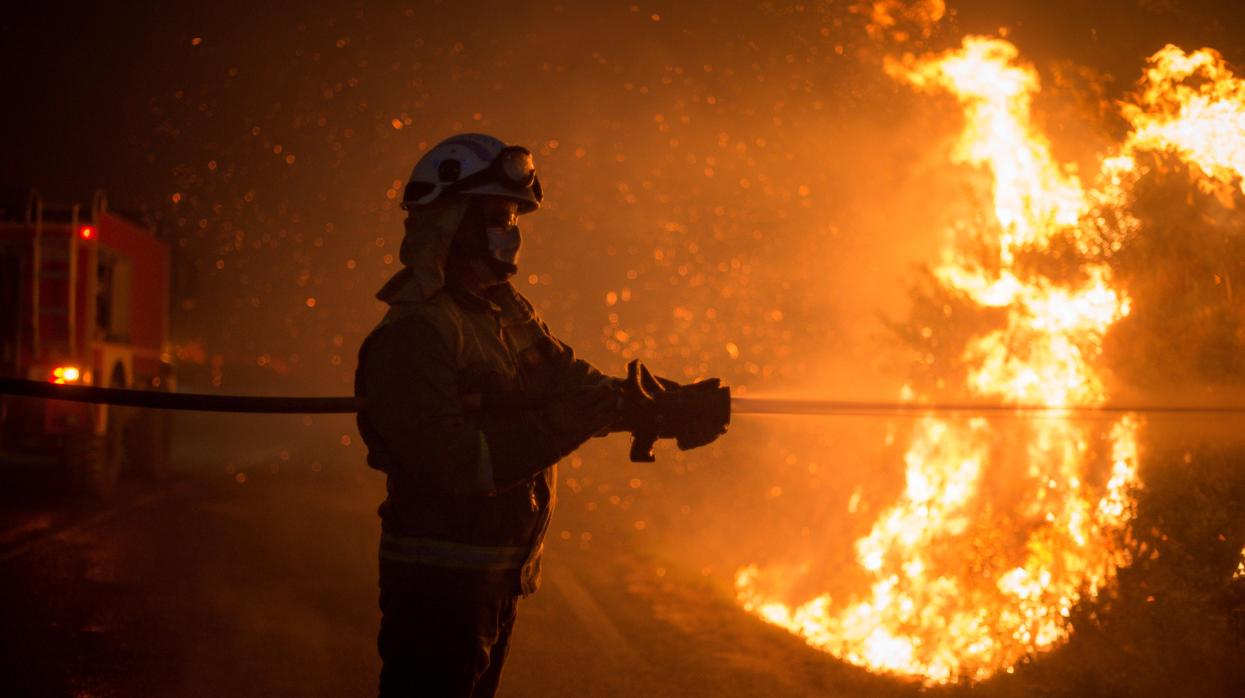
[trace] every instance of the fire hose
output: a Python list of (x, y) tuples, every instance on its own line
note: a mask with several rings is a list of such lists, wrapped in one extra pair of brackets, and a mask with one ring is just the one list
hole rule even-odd
[[(907, 402), (786, 399), (731, 396), (728, 388), (715, 385), (692, 401), (675, 401), (674, 411), (655, 410), (656, 417), (633, 433), (632, 460), (650, 461), (653, 441), (662, 436), (663, 420), (679, 418), (681, 413), (709, 410), (724, 423), (733, 415), (920, 415), (936, 413), (967, 415), (1090, 417), (1124, 414), (1211, 415), (1245, 415), (1245, 405), (1189, 405), (1107, 404), (1088, 406), (1071, 406), (958, 402)], [(330, 396), (256, 396), (185, 393), (61, 384), (40, 381), (0, 377), (0, 395), (168, 410), (248, 413), (303, 414), (358, 413), (366, 408), (366, 398)], [(540, 405), (517, 394), (492, 396), (484, 401), (486, 409), (529, 409)], [(646, 400), (653, 401), (652, 388), (640, 385), (648, 371), (634, 361), (629, 367), (628, 386)]]
[[(0, 377), (0, 395), (183, 411), (302, 414), (357, 413), (365, 407), (366, 399), (350, 396), (255, 396), (202, 393), (176, 393), (146, 390), (84, 386)], [(1069, 406), (959, 402), (916, 402), (785, 399), (732, 396), (730, 402), (731, 415), (831, 415), (948, 413), (971, 414), (1069, 414), (1073, 415), (1139, 413), (1198, 414), (1245, 414), (1245, 405), (1149, 405), (1107, 404), (1092, 406)]]

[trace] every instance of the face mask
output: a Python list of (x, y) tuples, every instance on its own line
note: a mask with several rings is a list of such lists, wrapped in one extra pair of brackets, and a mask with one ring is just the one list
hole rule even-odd
[(451, 254), (460, 256), (468, 262), (478, 280), (487, 284), (505, 282), (516, 274), (521, 242), (521, 236), (517, 221), (517, 206), (513, 204), (496, 206), (496, 202), (481, 202), (469, 208), (451, 247)]
[(487, 244), (490, 258), (494, 260), (517, 270), (517, 265), (521, 243), (521, 234), (518, 225), (486, 227)]
[(500, 283), (508, 280), (518, 272), (517, 264), (521, 242), (519, 227), (513, 225), (502, 227), (491, 227), (485, 229), (488, 252), (487, 256), (477, 256), (472, 259), (472, 265), (476, 268), (478, 277), (484, 280)]

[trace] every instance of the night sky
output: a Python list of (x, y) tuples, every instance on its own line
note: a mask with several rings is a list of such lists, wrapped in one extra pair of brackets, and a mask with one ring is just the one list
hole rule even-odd
[(562, 337), (609, 371), (638, 355), (670, 375), (721, 375), (737, 386), (767, 390), (834, 387), (838, 394), (892, 395), (894, 383), (879, 318), (900, 312), (908, 274), (938, 248), (940, 231), (964, 185), (946, 177), (945, 146), (958, 118), (950, 104), (915, 95), (881, 73), (883, 53), (946, 48), (966, 33), (1006, 31), (1047, 81), (1054, 146), (1068, 160), (1090, 157), (1118, 130), (1110, 104), (1134, 82), (1147, 56), (1170, 40), (1191, 49), (1210, 44), (1238, 63), (1245, 58), (1245, 10), (1221, 2), (957, 3), (928, 39), (871, 36), (850, 3), (429, 3), (273, 8), (261, 3), (42, 5), (0, 18), (6, 143), (0, 200), (19, 213), (32, 186), (50, 202), (87, 201), (95, 188), (105, 189), (114, 209), (145, 211), (173, 246), (183, 289), (173, 336), (187, 375), (214, 356), (226, 368), (222, 388), (262, 389), (265, 375), (287, 390), (347, 390), (356, 347), (382, 311), (371, 295), (395, 269), (401, 218), (394, 197), (425, 147), (454, 132), (479, 129), (535, 150), (548, 205), (523, 221), (526, 239), (520, 282)]

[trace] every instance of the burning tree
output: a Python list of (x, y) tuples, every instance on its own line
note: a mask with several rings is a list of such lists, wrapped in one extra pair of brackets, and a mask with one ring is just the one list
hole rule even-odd
[(1208, 178), (1196, 167), (1169, 155), (1147, 157), (1147, 171), (1128, 192), (1127, 209), (1131, 223), (1109, 232), (1119, 248), (1107, 259), (1122, 286), (1134, 300), (1135, 311), (1119, 323), (1108, 339), (1108, 355), (1122, 385), (1144, 394), (1176, 395), (1178, 399), (1205, 399), (1214, 393), (1239, 388), (1245, 383), (1245, 307), (1239, 286), (1245, 275), (1245, 220), (1238, 205), (1244, 201), (1238, 190)]

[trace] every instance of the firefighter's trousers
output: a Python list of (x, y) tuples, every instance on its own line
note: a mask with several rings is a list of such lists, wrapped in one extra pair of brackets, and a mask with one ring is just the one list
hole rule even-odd
[(380, 698), (412, 698), (416, 696), (455, 698), (492, 698), (497, 689), (515, 621), (517, 597), (495, 598), (452, 598), (435, 594), (381, 590), (380, 605), (383, 616), (377, 646), (383, 663), (380, 681)]

